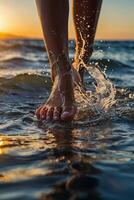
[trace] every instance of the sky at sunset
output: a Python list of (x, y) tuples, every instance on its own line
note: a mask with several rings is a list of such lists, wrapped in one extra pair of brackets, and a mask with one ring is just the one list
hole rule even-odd
[[(97, 31), (96, 38), (99, 39), (134, 39), (134, 0), (103, 0), (102, 8)], [(42, 33), (40, 25), (34, 0), (0, 0), (0, 32), (4, 32), (23, 36), (32, 37), (38, 37), (38, 38), (42, 37)], [(72, 19), (71, 13), (70, 11), (69, 28), (69, 36), (70, 38), (74, 38), (73, 24)], [(71, 8), (71, 3), (70, 5)]]

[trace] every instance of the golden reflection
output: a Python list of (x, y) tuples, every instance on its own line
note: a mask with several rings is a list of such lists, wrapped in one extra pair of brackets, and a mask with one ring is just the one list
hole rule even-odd
[(42, 168), (34, 168), (36, 169), (28, 168), (25, 169), (21, 168), (16, 168), (12, 170), (8, 170), (6, 171), (1, 175), (0, 176), (0, 182), (15, 182), (17, 179), (17, 181), (24, 180), (35, 177), (39, 176), (43, 176), (48, 174), (50, 170), (49, 170)]
[(0, 156), (2, 154), (6, 154), (7, 152), (7, 148), (6, 147), (9, 143), (7, 139), (5, 139), (7, 138), (1, 135), (0, 136)]

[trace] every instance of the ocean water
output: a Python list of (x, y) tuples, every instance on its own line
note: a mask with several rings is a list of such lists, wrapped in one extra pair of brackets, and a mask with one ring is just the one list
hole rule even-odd
[[(48, 62), (48, 58), (42, 40), (0, 40), (0, 200), (25, 200), (34, 200), (38, 199), (45, 200), (86, 200), (90, 199), (95, 200), (134, 200), (134, 53), (134, 41), (96, 41), (94, 47), (94, 52), (91, 58), (91, 63), (100, 68), (87, 68), (89, 73), (85, 72), (85, 84), (87, 88), (87, 96), (77, 95), (79, 110), (78, 117), (71, 123), (53, 123), (39, 122), (36, 118), (34, 114), (35, 109), (46, 100), (49, 95), (51, 87), (50, 71)], [(74, 41), (69, 41), (70, 61), (73, 59), (75, 47)], [(92, 107), (98, 108), (95, 117), (91, 111)], [(82, 101), (86, 99), (86, 103)]]

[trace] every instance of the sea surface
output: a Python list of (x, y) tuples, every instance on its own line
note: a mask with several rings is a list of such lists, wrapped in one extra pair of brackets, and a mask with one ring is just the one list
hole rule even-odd
[[(95, 67), (87, 67), (87, 72), (85, 74), (85, 85), (88, 91), (83, 95), (77, 91), (78, 108), (79, 112), (75, 119), (72, 123), (51, 123), (41, 122), (37, 120), (34, 114), (35, 109), (46, 100), (49, 95), (51, 88), (51, 84), (50, 71), (47, 54), (42, 40), (0, 40), (0, 200), (89, 200), (134, 200), (134, 41), (96, 41), (94, 47), (94, 52), (90, 61)], [(74, 41), (69, 41), (70, 61), (74, 58), (75, 45)]]

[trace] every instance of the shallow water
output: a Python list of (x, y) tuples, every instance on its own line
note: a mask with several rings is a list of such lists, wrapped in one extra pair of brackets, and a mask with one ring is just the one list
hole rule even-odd
[[(134, 45), (134, 41), (97, 41), (95, 44), (95, 50), (91, 60), (93, 64), (97, 62), (101, 69), (105, 72), (109, 80), (112, 82), (116, 89), (115, 103), (108, 112), (93, 117), (87, 107), (83, 107), (79, 110), (79, 114), (73, 123), (61, 123), (49, 124), (38, 122), (34, 115), (34, 111), (41, 103), (47, 99), (51, 87), (50, 72), (47, 55), (44, 48), (43, 42), (38, 40), (9, 40), (5, 41), (0, 41), (0, 200), (11, 199), (33, 199), (51, 199), (62, 200), (66, 199), (73, 200), (80, 199), (125, 200), (132, 200), (134, 197), (134, 104), (134, 56), (133, 58)], [(93, 88), (92, 79), (87, 72), (85, 76), (86, 85), (89, 90)], [(71, 60), (74, 55), (74, 41), (69, 41), (70, 55)]]

